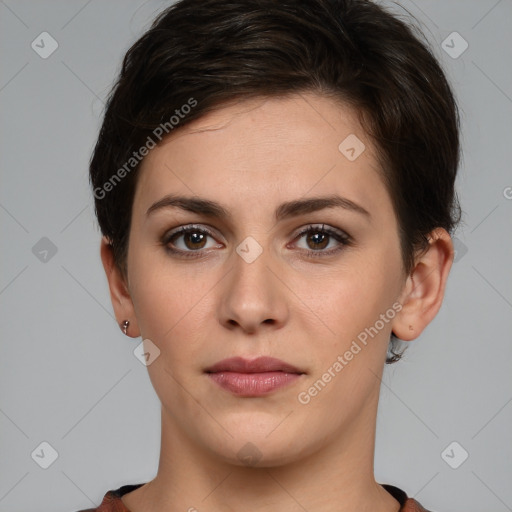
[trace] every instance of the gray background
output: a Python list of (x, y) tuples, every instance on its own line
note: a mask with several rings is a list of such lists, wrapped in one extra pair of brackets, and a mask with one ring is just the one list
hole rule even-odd
[[(113, 1), (0, 1), (0, 51), (1, 161), (0, 217), (2, 252), (0, 283), (0, 316), (2, 340), (0, 363), (0, 512), (66, 512), (98, 505), (106, 491), (124, 484), (146, 482), (154, 476), (158, 465), (160, 425), (159, 402), (153, 390), (146, 369), (131, 352), (139, 344), (123, 336), (114, 319), (99, 253), (99, 234), (94, 217), (87, 173), (88, 161), (98, 130), (105, 96), (119, 68), (123, 54), (167, 2), (135, 0)], [(410, 345), (404, 361), (385, 369), (377, 427), (376, 476), (378, 482), (398, 485), (426, 507), (439, 512), (512, 511), (512, 422), (512, 282), (511, 263), (512, 175), (512, 98), (512, 0), (402, 1), (403, 5), (420, 21), (455, 90), (462, 114), (464, 155), (457, 184), (464, 213), (463, 223), (457, 233), (457, 260), (452, 269), (442, 310), (421, 337)], [(52, 55), (43, 60), (30, 46), (46, 30), (60, 45)], [(456, 60), (447, 54), (441, 44), (455, 30), (470, 44)], [(448, 451), (452, 464), (460, 462), (463, 448), (470, 456), (455, 470), (440, 455), (453, 440), (461, 446)], [(39, 466), (50, 454), (45, 440), (59, 455), (46, 470)], [(461, 50), (461, 41), (447, 39), (453, 51)], [(53, 252), (45, 236), (58, 250)]]

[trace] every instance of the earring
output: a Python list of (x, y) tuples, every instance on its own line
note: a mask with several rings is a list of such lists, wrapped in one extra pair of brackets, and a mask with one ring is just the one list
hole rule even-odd
[(127, 330), (130, 323), (128, 320), (126, 320), (122, 323), (121, 327), (123, 331), (124, 334), (127, 335)]

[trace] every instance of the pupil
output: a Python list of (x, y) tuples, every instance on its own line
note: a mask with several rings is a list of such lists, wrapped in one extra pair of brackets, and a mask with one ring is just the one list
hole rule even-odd
[(192, 245), (196, 245), (201, 243), (203, 238), (204, 238), (204, 235), (199, 233), (190, 233), (189, 232), (188, 237), (190, 241), (191, 239)]
[(316, 234), (312, 236), (314, 244), (318, 244), (322, 244), (321, 248), (325, 247), (325, 243), (321, 243), (323, 242), (327, 239), (328, 235), (322, 234)]

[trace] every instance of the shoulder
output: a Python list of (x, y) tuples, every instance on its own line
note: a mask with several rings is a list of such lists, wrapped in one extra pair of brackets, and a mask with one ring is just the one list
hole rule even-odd
[(399, 488), (395, 486), (387, 484), (381, 484), (384, 489), (388, 492), (399, 502), (401, 506), (399, 512), (431, 512), (423, 507), (419, 502), (414, 499), (407, 496), (406, 492)]
[(100, 505), (96, 508), (89, 508), (76, 511), (77, 512), (130, 512), (125, 506), (121, 498), (124, 495), (140, 487), (145, 484), (141, 483), (139, 484), (131, 484), (122, 486), (117, 489), (111, 489), (106, 492)]
[(124, 504), (121, 499), (117, 494), (116, 496), (115, 490), (109, 490), (105, 494), (101, 503), (97, 508), (91, 508), (75, 511), (78, 512), (126, 512), (127, 510), (124, 506)]

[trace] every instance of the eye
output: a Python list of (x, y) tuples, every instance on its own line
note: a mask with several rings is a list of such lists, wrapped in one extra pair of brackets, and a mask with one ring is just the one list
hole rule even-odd
[(207, 246), (207, 238), (213, 238), (213, 234), (208, 230), (194, 226), (183, 226), (165, 235), (162, 242), (168, 252), (181, 255), (185, 257), (201, 257), (203, 249), (207, 249), (215, 246), (215, 244)]
[[(214, 238), (213, 233), (203, 227), (199, 227), (192, 225), (182, 226), (164, 235), (162, 239), (162, 244), (167, 252), (176, 256), (189, 258), (202, 257), (206, 249), (219, 246), (214, 243), (209, 246), (207, 244), (208, 238)], [(304, 229), (295, 236), (294, 240), (299, 240), (304, 238), (307, 247), (300, 249), (310, 256), (314, 257), (321, 256), (329, 256), (340, 251), (346, 246), (351, 245), (352, 241), (351, 237), (343, 231), (334, 228), (326, 227), (323, 224), (315, 226), (311, 225)], [(325, 249), (330, 246), (333, 238), (338, 244), (325, 251)], [(312, 246), (314, 249), (307, 249)]]
[[(304, 250), (311, 256), (328, 256), (338, 252), (351, 243), (351, 237), (342, 231), (334, 228), (325, 228), (323, 224), (316, 226), (309, 226), (298, 234), (295, 240), (300, 239), (305, 237), (305, 241), (307, 246)], [(323, 250), (329, 246), (333, 239), (339, 243), (327, 250)], [(313, 247), (313, 249), (308, 249), (308, 247)]]

